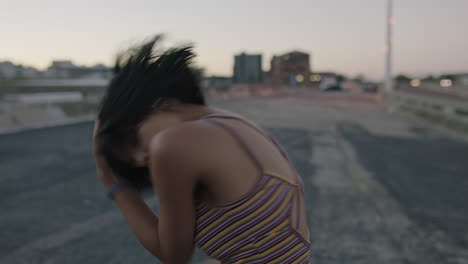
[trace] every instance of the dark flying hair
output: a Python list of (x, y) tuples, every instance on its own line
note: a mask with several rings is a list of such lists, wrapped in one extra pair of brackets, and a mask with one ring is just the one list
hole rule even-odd
[[(139, 188), (148, 185), (147, 168), (137, 168), (127, 162), (121, 160), (119, 154), (128, 148), (137, 144), (137, 126), (146, 119), (163, 100), (175, 100), (182, 103), (205, 105), (205, 101), (199, 85), (199, 77), (192, 68), (191, 64), (194, 57), (193, 46), (189, 45), (169, 48), (165, 50), (157, 48), (163, 38), (160, 34), (150, 40), (145, 42), (141, 45), (133, 47), (125, 52), (118, 54), (114, 69), (114, 76), (111, 81), (102, 100), (98, 116), (100, 123), (100, 128), (98, 132), (99, 144), (99, 149), (114, 170), (122, 177), (126, 178)], [(140, 174), (146, 174), (145, 178), (140, 176)]]

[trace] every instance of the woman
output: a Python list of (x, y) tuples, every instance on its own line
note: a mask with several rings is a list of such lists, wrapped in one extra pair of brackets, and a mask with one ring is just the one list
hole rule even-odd
[[(206, 106), (197, 77), (190, 65), (194, 56), (191, 46), (172, 48), (165, 51), (155, 50), (161, 38), (157, 37), (119, 57), (115, 69), (115, 75), (108, 88), (100, 109), (94, 135), (94, 152), (100, 179), (123, 214), (130, 227), (143, 246), (164, 263), (189, 263), (195, 244), (209, 256), (224, 263), (308, 263), (310, 247), (303, 200), (302, 182), (276, 140), (255, 124), (237, 115), (218, 109)], [(148, 185), (152, 186), (159, 200), (159, 215), (155, 214), (143, 201), (138, 191)]]

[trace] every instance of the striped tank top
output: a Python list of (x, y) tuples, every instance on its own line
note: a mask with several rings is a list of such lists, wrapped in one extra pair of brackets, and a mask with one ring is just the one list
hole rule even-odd
[[(213, 114), (200, 119), (222, 128), (232, 136), (254, 163), (259, 172), (259, 178), (253, 190), (236, 201), (220, 206), (209, 206), (199, 201), (196, 202), (196, 220), (195, 239), (196, 245), (210, 257), (225, 263), (309, 263), (311, 245), (308, 240), (309, 233), (307, 227), (304, 206), (303, 183), (283, 149), (275, 138), (265, 131), (238, 116)], [(237, 132), (230, 126), (216, 119), (218, 118), (237, 119), (258, 131), (273, 143), (292, 167), (296, 175), (294, 181), (282, 177), (274, 173), (265, 171), (261, 164), (252, 151)], [(300, 230), (304, 231), (306, 238), (301, 234)]]

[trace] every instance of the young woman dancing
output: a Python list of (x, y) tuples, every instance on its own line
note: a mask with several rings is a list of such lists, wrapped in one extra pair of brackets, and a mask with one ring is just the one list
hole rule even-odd
[[(118, 57), (113, 78), (103, 99), (94, 130), (94, 152), (100, 179), (121, 211), (131, 229), (144, 247), (164, 263), (171, 264), (188, 263), (196, 245), (210, 257), (224, 263), (308, 263), (310, 252), (309, 235), (305, 211), (302, 181), (277, 140), (256, 124), (236, 114), (206, 105), (197, 76), (190, 66), (194, 56), (191, 45), (161, 50), (157, 49), (162, 38), (158, 36), (140, 46), (133, 48)], [(159, 201), (159, 212), (155, 213), (146, 205), (139, 192), (144, 186), (152, 186)]]

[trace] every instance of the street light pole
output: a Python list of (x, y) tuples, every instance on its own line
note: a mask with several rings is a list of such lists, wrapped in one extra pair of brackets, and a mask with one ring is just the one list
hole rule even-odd
[(392, 92), (393, 90), (392, 64), (393, 42), (393, 28), (392, 28), (394, 23), (393, 12), (393, 0), (387, 0), (387, 23), (386, 21), (387, 27), (387, 41), (385, 49), (386, 55), (386, 68), (385, 91), (387, 92)]

